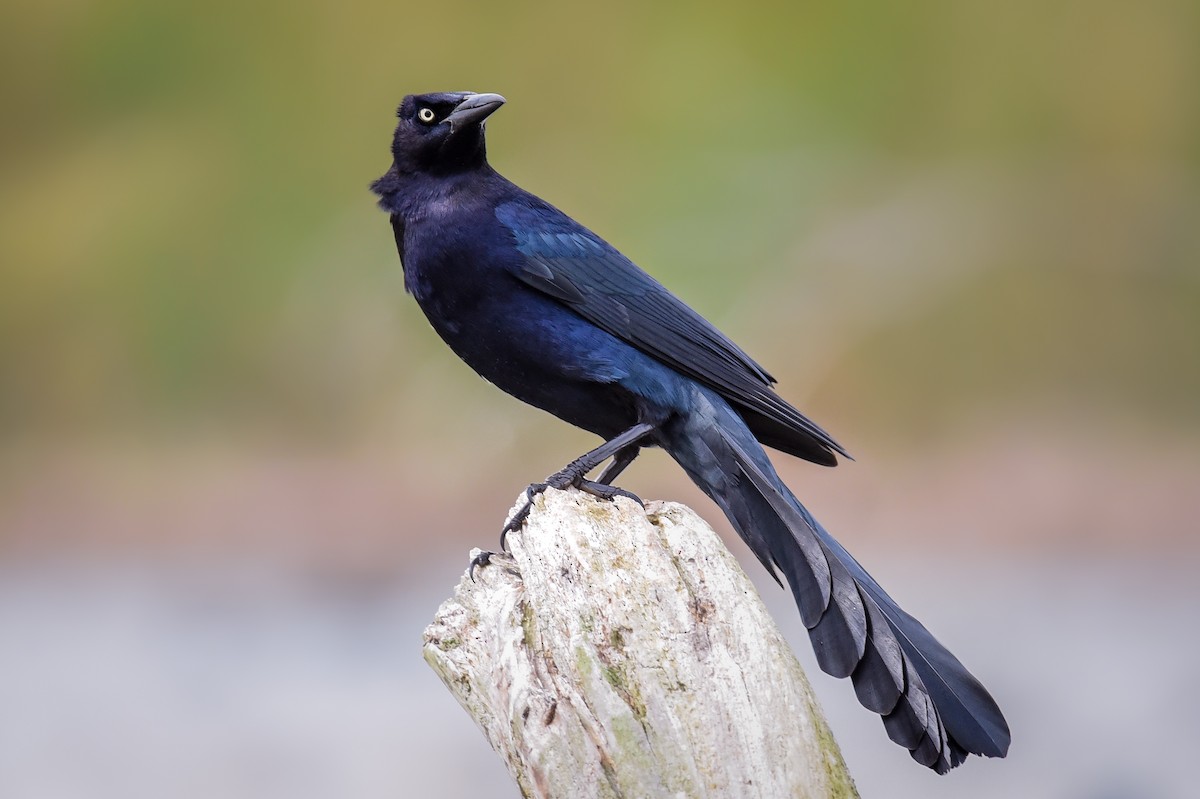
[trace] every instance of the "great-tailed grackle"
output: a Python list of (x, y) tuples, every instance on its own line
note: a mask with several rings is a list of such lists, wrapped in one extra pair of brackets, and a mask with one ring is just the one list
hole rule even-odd
[[(619, 491), (609, 484), (643, 446), (661, 446), (721, 508), (768, 572), (781, 571), (788, 581), (823, 671), (851, 679), (860, 702), (882, 717), (887, 733), (919, 762), (942, 773), (963, 762), (968, 753), (1003, 757), (1011, 739), (1003, 714), (981, 683), (913, 617), (907, 614), (793, 496), (768, 460), (763, 445), (830, 467), (846, 452), (828, 434), (773, 392), (774, 378), (734, 343), (602, 239), (549, 204), (517, 187), (491, 169), (485, 155), (484, 121), (506, 101), (499, 95), (461, 92), (407, 96), (400, 106), (392, 147), (393, 165), (372, 187), (390, 216), (406, 284), (438, 334), (476, 372), (511, 395), (604, 438), (606, 442), (548, 479), (550, 486), (579, 486), (608, 497)], [(585, 476), (610, 457), (613, 463), (594, 483)]]

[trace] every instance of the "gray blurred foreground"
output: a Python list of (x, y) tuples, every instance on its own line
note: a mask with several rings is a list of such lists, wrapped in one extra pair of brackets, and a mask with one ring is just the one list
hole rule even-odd
[[(422, 584), (337, 585), (274, 572), (215, 568), (10, 566), (0, 575), (0, 795), (8, 799), (258, 798), (513, 797), (517, 794), (497, 757), (421, 658), (421, 630), (466, 564), (466, 556), (430, 565)], [(1010, 719), (1015, 740), (1008, 760), (973, 760), (942, 779), (919, 767), (888, 741), (878, 719), (859, 708), (848, 685), (819, 675), (789, 597), (767, 581), (758, 587), (803, 661), (864, 797), (1066, 797), (1070, 799), (1163, 799), (1194, 796), (1192, 756), (1200, 747), (1200, 696), (1191, 688), (1200, 669), (1200, 586), (1195, 562), (1074, 561), (1031, 565), (1001, 558), (964, 564), (931, 558), (910, 562), (873, 554), (868, 565), (895, 596), (947, 641), (993, 690)]]

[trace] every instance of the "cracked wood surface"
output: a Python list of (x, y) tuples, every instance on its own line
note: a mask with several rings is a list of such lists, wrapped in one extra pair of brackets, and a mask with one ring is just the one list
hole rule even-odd
[(646, 511), (630, 500), (602, 501), (580, 492), (550, 490), (539, 496), (524, 529), (508, 537), (512, 556), (495, 556), (470, 579), (465, 575), (425, 632), (424, 657), (486, 735), (527, 797), (630, 797), (854, 797), (856, 791), (800, 666), (739, 565), (708, 525), (687, 507), (674, 503), (648, 503)]

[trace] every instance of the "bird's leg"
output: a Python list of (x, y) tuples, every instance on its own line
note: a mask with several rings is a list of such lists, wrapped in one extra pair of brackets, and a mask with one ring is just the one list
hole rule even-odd
[(639, 497), (624, 489), (613, 486), (613, 482), (620, 473), (632, 463), (640, 451), (640, 445), (632, 444), (617, 452), (613, 457), (612, 461), (595, 481), (587, 480), (582, 480), (576, 485), (582, 490), (599, 498), (612, 501), (616, 496), (624, 496), (633, 500), (644, 507), (644, 504)]
[(578, 487), (588, 484), (592, 487), (603, 484), (607, 485), (606, 480), (595, 482), (586, 480), (585, 476), (609, 458), (614, 458), (614, 467), (620, 462), (620, 467), (606, 469), (604, 474), (610, 478), (614, 477), (630, 463), (636, 455), (638, 449), (637, 444), (655, 429), (654, 425), (642, 422), (634, 426), (571, 462), (563, 469), (547, 478), (545, 483), (530, 487), (536, 494), (548, 487), (563, 489), (571, 486)]
[(595, 482), (599, 484), (611, 486), (613, 482), (636, 458), (640, 452), (640, 445), (634, 444), (626, 447), (615, 454), (612, 461), (599, 476)]
[[(634, 460), (639, 450), (637, 443), (655, 430), (655, 426), (648, 423), (639, 423), (569, 463), (565, 468), (548, 477), (545, 482), (532, 484), (526, 489), (526, 503), (512, 516), (501, 532), (501, 549), (506, 552), (506, 538), (509, 533), (520, 529), (528, 518), (534, 497), (548, 488), (564, 489), (573, 486), (604, 499), (612, 499), (618, 496), (625, 496), (641, 504), (641, 500), (630, 492), (607, 484)], [(615, 461), (604, 471), (599, 481), (586, 480), (585, 476), (610, 457)], [(485, 558), (478, 566), (487, 563)]]

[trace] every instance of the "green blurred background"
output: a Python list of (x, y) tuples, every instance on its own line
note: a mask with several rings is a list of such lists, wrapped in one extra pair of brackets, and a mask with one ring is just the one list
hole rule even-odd
[[(315, 735), (295, 761), (328, 763), (328, 780), (285, 782), (290, 768), (237, 747), (237, 729), (278, 741), (268, 709), (260, 728), (213, 720), (213, 750), (179, 732), (171, 752), (223, 795), (403, 795), (432, 784), (444, 795), (515, 795), (500, 782), (450, 784), (428, 775), (480, 743), (465, 720), (402, 770), (379, 765), (414, 728), (403, 709), (438, 686), (417, 667), (416, 633), (460, 572), (468, 546), (489, 546), (514, 493), (595, 442), (487, 387), (444, 350), (404, 291), (390, 230), (365, 187), (388, 167), (393, 108), (410, 91), (500, 91), (510, 102), (489, 124), (489, 154), (498, 170), (597, 230), (733, 336), (782, 380), (780, 388), (860, 459), (834, 471), (780, 461), (796, 491), (888, 585), (905, 585), (914, 611), (947, 634), (1007, 704), (1024, 710), (1010, 762), (968, 765), (982, 775), (930, 783), (889, 750), (877, 723), (847, 708), (850, 764), (863, 789), (980, 795), (1172, 796), (1180, 784), (1141, 761), (1097, 779), (1095, 746), (1080, 744), (1064, 769), (1021, 732), (1042, 728), (1047, 749), (1075, 736), (1098, 693), (1079, 678), (1122, 642), (1112, 612), (1200, 609), (1187, 577), (1196, 562), (1200, 479), (1200, 6), (1187, 2), (954, 2), (505, 4), (13, 2), (0, 9), (0, 441), (0, 639), (19, 652), (0, 697), (25, 708), (22, 757), (0, 755), (0, 787), (7, 796), (43, 796), (51, 774), (66, 797), (75, 785), (182, 795), (169, 770), (159, 777), (120, 767), (157, 739), (104, 705), (86, 722), (55, 681), (19, 702), (17, 685), (95, 655), (72, 631), (126, 623), (147, 608), (237, 595), (230, 618), (272, 607), (250, 637), (284, 641), (254, 661), (222, 660), (204, 690), (264, 694), (246, 673), (288, 674), (291, 623), (356, 596), (390, 658), (366, 650), (303, 693), (343, 686), (372, 656), (408, 675), (383, 694), (356, 694), (291, 721), (324, 730), (327, 714), (359, 730), (379, 763)], [(152, 625), (129, 634), (129, 659), (164, 683), (157, 724), (192, 732), (197, 720), (159, 656), (184, 646)], [(632, 469), (626, 485), (643, 496), (685, 499), (726, 531), (723, 522), (665, 458), (650, 455)], [(1045, 617), (1038, 592), (1060, 612), (1063, 579), (1089, 599), (1062, 625), (1099, 650), (1085, 659), (1058, 633), (1017, 641), (1003, 636)], [(1112, 743), (1128, 726), (1163, 727), (1177, 746), (1200, 744), (1195, 726), (1159, 717), (1179, 709), (1149, 698), (1097, 739)], [(1167, 621), (1142, 626), (1142, 662), (1200, 664), (1194, 644), (1180, 654)], [(395, 621), (361, 596), (385, 593), (409, 625), (396, 641), (382, 631)], [(335, 613), (301, 658), (321, 661), (345, 620)], [(1079, 692), (1079, 704), (1046, 710), (1065, 673)], [(359, 703), (399, 726), (374, 729), (345, 708)], [(68, 753), (106, 751), (101, 777)], [(830, 680), (818, 686), (827, 705), (852, 692)], [(55, 736), (74, 725), (85, 743), (71, 749)], [(981, 615), (1000, 638), (972, 642)], [(116, 676), (99, 694), (133, 690)]]

